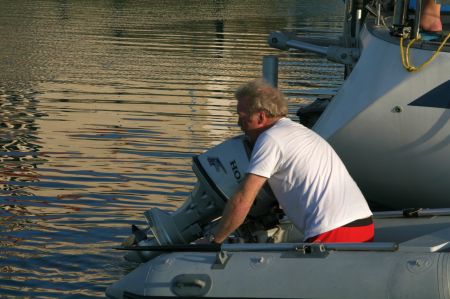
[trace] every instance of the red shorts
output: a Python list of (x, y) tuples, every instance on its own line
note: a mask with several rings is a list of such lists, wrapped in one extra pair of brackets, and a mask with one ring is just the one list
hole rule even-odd
[(374, 227), (373, 223), (367, 225), (359, 226), (346, 225), (332, 230), (318, 235), (307, 239), (306, 242), (311, 243), (330, 243), (361, 242), (372, 242), (374, 237)]

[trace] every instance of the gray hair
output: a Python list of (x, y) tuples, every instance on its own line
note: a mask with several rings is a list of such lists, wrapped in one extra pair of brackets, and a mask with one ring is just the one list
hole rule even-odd
[(247, 105), (247, 113), (252, 114), (256, 112), (263, 111), (270, 117), (286, 116), (288, 112), (287, 103), (282, 93), (278, 89), (273, 87), (265, 81), (261, 79), (257, 79), (249, 82), (239, 87), (235, 92), (235, 96), (238, 101), (245, 100)]

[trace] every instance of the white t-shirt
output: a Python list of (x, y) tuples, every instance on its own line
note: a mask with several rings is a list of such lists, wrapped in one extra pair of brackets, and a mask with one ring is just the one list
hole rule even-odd
[(268, 178), (268, 182), (285, 214), (304, 235), (305, 240), (309, 238), (347, 224), (355, 220), (368, 217), (372, 214), (359, 188), (351, 177), (343, 163), (330, 145), (321, 137), (311, 130), (287, 118), (282, 118), (259, 136), (254, 147), (247, 172)]

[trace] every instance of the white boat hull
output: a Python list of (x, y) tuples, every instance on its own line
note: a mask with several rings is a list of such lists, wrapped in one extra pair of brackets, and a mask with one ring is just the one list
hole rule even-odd
[[(325, 244), (323, 252), (315, 248), (308, 253), (294, 250), (292, 244), (239, 244), (234, 252), (232, 243), (228, 252), (224, 251), (228, 257), (218, 261), (217, 257), (219, 253), (209, 252), (178, 252), (163, 254), (141, 265), (131, 273), (109, 288), (106, 293), (111, 298), (159, 298), (185, 296), (190, 297), (225, 298), (312, 298), (381, 299), (450, 298), (449, 280), (450, 276), (450, 241), (450, 215), (432, 218), (408, 218), (398, 217), (376, 219), (378, 242), (370, 243), (348, 244)], [(389, 242), (393, 239), (402, 240), (399, 244)]]
[[(360, 58), (352, 72), (313, 128), (317, 132), (331, 143), (342, 159), (352, 175), (373, 207), (396, 209), (408, 207), (427, 207), (431, 208), (448, 207), (450, 167), (449, 159), (450, 155), (450, 52), (441, 52), (434, 61), (422, 70), (414, 73), (406, 71), (401, 62), (399, 44), (392, 43), (377, 36), (377, 30), (370, 31), (365, 29), (362, 35), (363, 50)], [(411, 61), (419, 65), (432, 55), (433, 51), (411, 48)]]

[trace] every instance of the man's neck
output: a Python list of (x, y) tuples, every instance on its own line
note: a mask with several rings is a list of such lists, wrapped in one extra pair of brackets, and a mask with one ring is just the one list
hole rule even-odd
[(276, 117), (266, 118), (266, 123), (261, 127), (257, 129), (253, 130), (252, 134), (248, 134), (247, 136), (249, 137), (249, 141), (254, 144), (259, 136), (260, 135), (264, 132), (269, 129), (277, 123), (280, 119), (284, 118), (284, 116), (280, 116)]
[(267, 119), (269, 120), (268, 123), (268, 128), (272, 127), (273, 125), (281, 119), (285, 117), (283, 116), (276, 116), (278, 117), (274, 117)]

